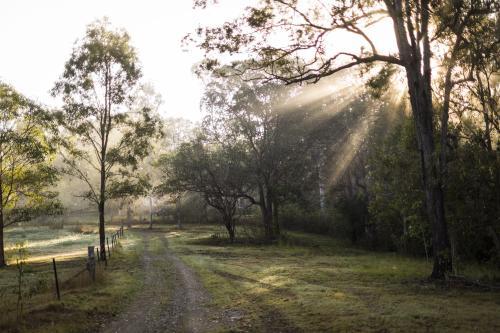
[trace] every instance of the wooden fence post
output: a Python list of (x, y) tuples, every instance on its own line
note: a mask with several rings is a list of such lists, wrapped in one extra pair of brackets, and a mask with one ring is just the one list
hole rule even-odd
[(60, 302), (60, 292), (58, 280), (56, 265), (55, 258), (53, 258), (53, 267), (55, 279), (55, 283), (57, 296), (57, 298)]

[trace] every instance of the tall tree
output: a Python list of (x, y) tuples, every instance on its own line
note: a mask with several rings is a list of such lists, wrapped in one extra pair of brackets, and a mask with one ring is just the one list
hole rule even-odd
[[(449, 66), (444, 79), (443, 116), (451, 115), (450, 132), (446, 137), (441, 136), (441, 160), (446, 168), (444, 173), (449, 181), (447, 188), (448, 203), (453, 231), (452, 245), (455, 253), (466, 252), (469, 257), (473, 249), (477, 253), (488, 252), (486, 242), (476, 240), (490, 238), (495, 246), (497, 258), (500, 258), (499, 222), (497, 218), (499, 209), (496, 203), (500, 199), (496, 189), (500, 180), (498, 175), (500, 159), (498, 158), (500, 138), (499, 116), (500, 92), (500, 63), (498, 57), (500, 50), (500, 14), (477, 17), (468, 15), (467, 3), (456, 2), (455, 6), (460, 6), (464, 9), (460, 15), (456, 14), (444, 21), (451, 27), (460, 26), (467, 19), (468, 25), (460, 35), (450, 28), (452, 37), (448, 39), (461, 41), (461, 45), (455, 44), (453, 51), (446, 55), (449, 60), (453, 56), (458, 62), (451, 72)], [(475, 228), (474, 233), (463, 232), (468, 229)], [(480, 242), (482, 246), (469, 246)]]
[(82, 197), (96, 204), (99, 212), (99, 224), (100, 246), (103, 260), (106, 254), (105, 241), (105, 204), (108, 199), (140, 192), (147, 182), (135, 176), (135, 170), (139, 162), (147, 155), (150, 148), (149, 142), (159, 131), (159, 121), (153, 116), (150, 107), (133, 108), (141, 74), (135, 49), (130, 44), (130, 37), (124, 30), (111, 30), (110, 23), (106, 19), (92, 24), (88, 27), (85, 37), (78, 43), (66, 65), (64, 73), (53, 89), (54, 95), (62, 96), (64, 104), (64, 111), (59, 113), (59, 123), (63, 129), (60, 136), (61, 154), (65, 164), (65, 172), (84, 181), (89, 189), (82, 193)]
[(461, 37), (464, 39), (462, 48), (455, 51), (459, 62), (452, 73), (446, 75), (446, 81), (452, 84), (457, 89), (447, 89), (448, 94), (443, 95), (445, 111), (448, 111), (458, 118), (457, 128), (461, 128), (461, 134), (471, 141), (477, 141), (485, 149), (491, 152), (498, 146), (498, 135), (500, 131), (499, 119), (500, 89), (500, 61), (498, 57), (500, 49), (500, 13), (497, 17), (491, 16), (474, 21), (472, 26), (468, 30), (466, 36)]
[(464, 83), (477, 81), (479, 96), (485, 97), (481, 102), (485, 118), (486, 144), (491, 151), (491, 143), (488, 139), (490, 130), (490, 114), (488, 106), (494, 100), (489, 93), (490, 89), (482, 90), (484, 77), (489, 82), (488, 72), (498, 70), (497, 57), (500, 41), (496, 31), (496, 19), (494, 15), (483, 15), (494, 13), (495, 9), (489, 1), (452, 1), (436, 8), (436, 24), (438, 33), (436, 35), (443, 44), (447, 46), (443, 61), (444, 72), (442, 86), (442, 102), (440, 140), (440, 153), (439, 162), (441, 176), (445, 176), (447, 171), (448, 130), (451, 101), (454, 90), (459, 90), (459, 94), (464, 92), (464, 88), (459, 86)]
[(47, 114), (42, 108), (26, 98), (4, 83), (0, 83), (0, 267), (5, 266), (4, 239), (4, 228), (14, 223), (29, 220), (40, 214), (59, 212), (61, 207), (56, 199), (57, 193), (50, 191), (57, 180), (57, 172), (52, 166), (54, 151), (44, 132), (44, 127), (48, 122)]
[[(227, 22), (221, 27), (197, 29), (201, 40), (200, 47), (206, 50), (207, 57), (204, 68), (211, 70), (224, 69), (222, 74), (241, 75), (248, 79), (280, 80), (288, 84), (304, 82), (315, 82), (348, 68), (373, 64), (378, 62), (398, 66), (404, 70), (421, 158), (423, 187), (425, 191), (427, 215), (432, 226), (434, 262), (431, 278), (443, 279), (451, 269), (450, 246), (444, 208), (443, 184), (434, 136), (435, 129), (432, 87), (432, 43), (438, 39), (431, 33), (439, 16), (434, 14), (443, 6), (453, 6), (454, 1), (433, 2), (429, 0), (358, 0), (335, 1), (262, 0), (256, 6), (248, 7), (243, 16), (232, 22)], [(398, 52), (393, 54), (385, 53), (370, 35), (370, 27), (386, 17), (391, 21)], [(249, 60), (233, 62), (229, 67), (221, 65), (212, 55), (221, 53), (246, 54)], [(354, 38), (359, 38), (363, 45), (358, 52), (349, 45), (334, 45), (339, 33), (349, 33)], [(494, 1), (477, 1), (485, 10), (475, 11), (470, 15), (484, 15), (491, 11)], [(199, 6), (207, 6), (207, 0), (194, 2)]]

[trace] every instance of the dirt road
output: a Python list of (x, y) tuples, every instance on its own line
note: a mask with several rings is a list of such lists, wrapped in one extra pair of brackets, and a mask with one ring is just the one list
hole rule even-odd
[(169, 332), (191, 332), (196, 333), (213, 331), (217, 326), (217, 316), (211, 312), (209, 305), (210, 299), (209, 295), (200, 282), (195, 273), (168, 249), (167, 241), (162, 233), (158, 233), (146, 231), (137, 231), (144, 238), (145, 248), (143, 256), (144, 284), (142, 289), (125, 311), (118, 315), (115, 320), (101, 330), (104, 333)]

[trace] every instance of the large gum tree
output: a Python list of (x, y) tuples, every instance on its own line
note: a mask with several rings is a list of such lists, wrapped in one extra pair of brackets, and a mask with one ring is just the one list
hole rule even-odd
[[(238, 18), (220, 26), (197, 29), (198, 38), (193, 38), (206, 53), (206, 58), (203, 64), (204, 69), (220, 71), (226, 75), (239, 75), (247, 79), (278, 80), (288, 84), (307, 82), (314, 83), (345, 69), (379, 63), (385, 66), (396, 66), (404, 71), (421, 159), (422, 181), (428, 218), (432, 226), (434, 263), (431, 278), (443, 279), (451, 270), (450, 246), (444, 208), (443, 177), (444, 166), (439, 163), (439, 150), (434, 138), (436, 129), (432, 81), (433, 45), (446, 39), (461, 43), (456, 37), (467, 30), (469, 18), (481, 15), (489, 15), (495, 11), (495, 1), (482, 1), (378, 0), (257, 0)], [(370, 33), (370, 27), (385, 19), (390, 19), (398, 51), (385, 54)], [(229, 64), (220, 62), (220, 53), (235, 56), (237, 60)], [(364, 45), (356, 50), (350, 40), (358, 39)], [(195, 0), (195, 6), (206, 7), (208, 0)], [(445, 138), (447, 129), (445, 124), (441, 135)], [(348, 34), (348, 38), (339, 38)]]
[(99, 216), (99, 231), (101, 258), (106, 258), (105, 237), (105, 202), (110, 199), (140, 193), (147, 187), (147, 182), (136, 175), (139, 162), (150, 152), (150, 140), (160, 133), (158, 119), (153, 116), (151, 107), (134, 108), (134, 101), (140, 88), (141, 72), (136, 51), (130, 44), (130, 37), (125, 31), (112, 29), (108, 21), (104, 20), (93, 23), (89, 26), (83, 39), (78, 41), (65, 67), (64, 73), (53, 89), (53, 95), (61, 96), (64, 104), (63, 111), (58, 113), (60, 154), (64, 163), (64, 172), (79, 179), (87, 185), (87, 190), (80, 196), (97, 205)]

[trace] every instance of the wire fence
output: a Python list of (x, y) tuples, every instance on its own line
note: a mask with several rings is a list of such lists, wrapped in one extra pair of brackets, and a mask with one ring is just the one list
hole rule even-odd
[[(124, 228), (122, 225), (116, 232), (111, 235), (111, 247), (109, 241), (109, 237), (105, 237), (105, 243), (98, 246), (88, 246), (87, 251), (87, 257), (86, 266), (67, 279), (60, 283), (57, 274), (57, 264), (55, 258), (52, 259), (53, 263), (54, 279), (55, 291), (59, 301), (61, 298), (61, 289), (66, 286), (69, 286), (73, 280), (81, 276), (83, 273), (88, 272), (90, 280), (95, 283), (96, 279), (96, 269), (101, 262), (104, 262), (105, 267), (107, 267), (108, 261), (111, 257), (112, 251), (114, 251), (118, 245), (120, 240), (124, 235)], [(107, 246), (107, 252), (105, 249)]]
[[(71, 262), (71, 268), (68, 268), (68, 262), (64, 261), (57, 261), (56, 258), (52, 258), (50, 268), (44, 264), (37, 266), (44, 268), (33, 271), (22, 259), (17, 261), (16, 284), (2, 285), (0, 289), (0, 298), (4, 304), (0, 304), (3, 311), (7, 311), (11, 307), (15, 310), (17, 306), (18, 317), (23, 311), (19, 305), (24, 303), (35, 296), (45, 294), (51, 294), (59, 300), (64, 297), (63, 292), (69, 292), (72, 288), (84, 286), (96, 282), (98, 276), (102, 276), (101, 272), (106, 269), (109, 260), (113, 257), (120, 244), (120, 240), (124, 237), (124, 228), (123, 224), (119, 229), (115, 231), (110, 235), (106, 236), (104, 244), (87, 246), (87, 258), (74, 266), (74, 261)], [(58, 268), (63, 268), (65, 278), (58, 274)], [(25, 277), (25, 273), (31, 276), (30, 281)], [(8, 294), (12, 295), (8, 301)], [(53, 277), (49, 278), (51, 272)], [(10, 307), (8, 303), (12, 303)]]

